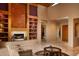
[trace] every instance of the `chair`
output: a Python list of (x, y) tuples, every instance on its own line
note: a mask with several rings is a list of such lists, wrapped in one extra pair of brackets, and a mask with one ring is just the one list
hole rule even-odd
[(50, 51), (50, 56), (61, 56), (61, 49), (56, 47), (48, 46), (50, 47), (46, 47), (45, 46), (44, 51)]
[(40, 56), (50, 56), (50, 52), (49, 51), (41, 50), (42, 51), (37, 51), (35, 54), (35, 55)]
[(22, 51), (20, 51), (18, 52), (20, 56), (33, 56), (33, 53), (31, 49), (28, 50)]

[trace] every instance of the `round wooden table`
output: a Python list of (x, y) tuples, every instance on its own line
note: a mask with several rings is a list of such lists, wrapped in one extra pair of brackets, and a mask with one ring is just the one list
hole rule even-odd
[[(48, 50), (47, 55), (44, 55), (44, 50), (42, 50), (35, 53), (36, 56), (51, 56)], [(61, 52), (61, 56), (70, 56), (68, 54)], [(55, 56), (59, 56), (57, 55), (52, 55)]]

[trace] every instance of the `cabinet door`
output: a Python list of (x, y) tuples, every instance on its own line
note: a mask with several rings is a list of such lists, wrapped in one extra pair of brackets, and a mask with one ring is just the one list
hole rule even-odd
[(11, 5), (11, 24), (12, 28), (25, 28), (25, 24), (26, 26), (25, 21), (25, 5), (24, 4), (14, 3), (12, 4)]

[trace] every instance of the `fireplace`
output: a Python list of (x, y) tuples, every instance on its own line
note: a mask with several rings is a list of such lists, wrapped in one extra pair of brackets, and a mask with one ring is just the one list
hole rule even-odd
[(12, 39), (13, 41), (24, 40), (26, 38), (25, 33), (26, 32), (12, 32)]
[(24, 40), (24, 34), (14, 34), (13, 36), (14, 40)]

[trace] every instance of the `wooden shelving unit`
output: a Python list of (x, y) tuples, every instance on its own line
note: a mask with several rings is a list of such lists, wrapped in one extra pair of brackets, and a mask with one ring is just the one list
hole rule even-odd
[(37, 10), (37, 6), (33, 5), (29, 5), (29, 14), (28, 19), (29, 17), (29, 23), (28, 21), (29, 25), (29, 40), (32, 40), (37, 39), (37, 27), (38, 21)]
[(8, 41), (8, 15), (2, 14), (4, 15), (0, 17), (0, 41)]
[(29, 38), (30, 40), (35, 39), (37, 39), (37, 19), (29, 18)]

